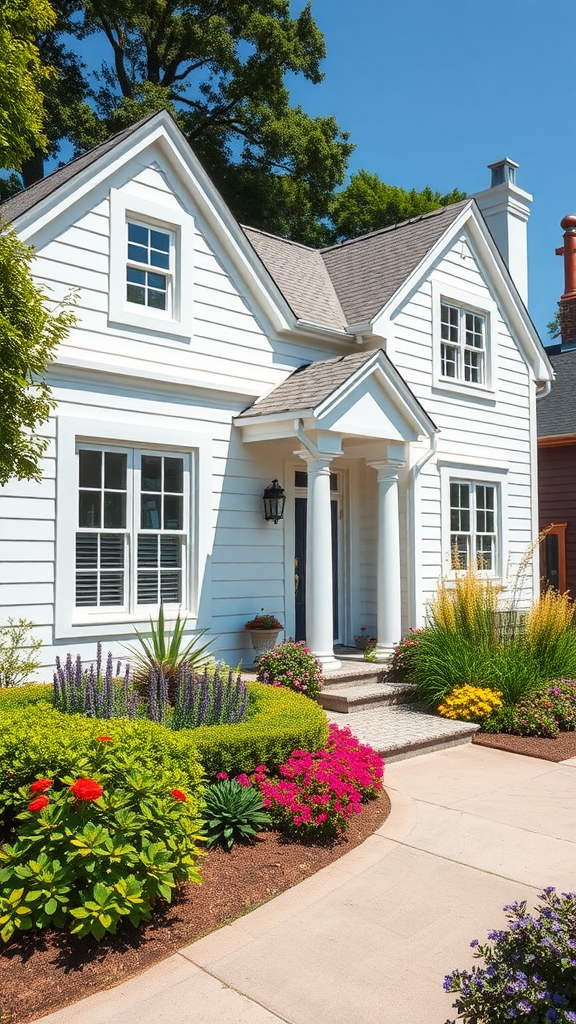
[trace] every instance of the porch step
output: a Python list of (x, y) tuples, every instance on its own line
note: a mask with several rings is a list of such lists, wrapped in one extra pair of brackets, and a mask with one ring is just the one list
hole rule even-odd
[(352, 717), (347, 713), (327, 710), (328, 720), (342, 727), (350, 726), (352, 731), (363, 743), (367, 743), (384, 756), (387, 762), (409, 758), (420, 754), (470, 742), (479, 726), (474, 724), (444, 719), (413, 704), (382, 704), (359, 710)]
[(402, 683), (388, 683), (380, 681), (379, 675), (363, 677), (360, 682), (357, 677), (343, 680), (326, 680), (324, 688), (318, 696), (318, 700), (325, 710), (348, 714), (370, 706), (387, 706), (410, 702), (414, 699), (415, 688), (412, 684)]

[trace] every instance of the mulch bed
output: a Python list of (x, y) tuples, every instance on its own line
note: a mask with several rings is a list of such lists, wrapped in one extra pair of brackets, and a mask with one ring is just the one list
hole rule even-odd
[(476, 733), (473, 738), (473, 743), (524, 755), (543, 759), (557, 763), (570, 758), (576, 757), (576, 731), (560, 732), (558, 736), (554, 738), (516, 736), (502, 733), (498, 734)]
[(291, 842), (277, 832), (262, 833), (253, 846), (235, 845), (229, 854), (219, 849), (211, 852), (201, 861), (202, 885), (183, 885), (172, 904), (158, 911), (150, 923), (137, 930), (128, 926), (98, 943), (91, 938), (76, 940), (64, 932), (26, 933), (3, 949), (0, 958), (0, 1024), (23, 1024), (78, 1000), (97, 990), (111, 987), (148, 968), (204, 935), (262, 904), (316, 872), (360, 844), (382, 825), (390, 812), (390, 800), (384, 791), (378, 798), (364, 805), (362, 813), (353, 819), (344, 837), (322, 845)]

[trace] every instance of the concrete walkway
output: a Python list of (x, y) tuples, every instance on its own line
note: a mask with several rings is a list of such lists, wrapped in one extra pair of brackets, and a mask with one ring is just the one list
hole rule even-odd
[(576, 759), (557, 764), (468, 744), (392, 764), (386, 771), (386, 785), (392, 800), (392, 813), (384, 826), (360, 847), (271, 902), (193, 944), (136, 978), (41, 1019), (44, 1024), (377, 1024), (442, 1024), (455, 1016), (451, 997), (442, 990), (443, 976), (452, 969), (472, 965), (470, 939), (485, 939), (487, 930), (504, 924), (503, 905), (516, 899), (532, 900), (543, 886), (554, 885), (561, 891), (576, 890)]

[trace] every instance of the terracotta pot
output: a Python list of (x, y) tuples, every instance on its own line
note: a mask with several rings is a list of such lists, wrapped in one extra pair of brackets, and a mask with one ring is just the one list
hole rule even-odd
[(278, 628), (272, 629), (247, 629), (246, 632), (249, 633), (255, 654), (254, 663), (256, 663), (259, 657), (273, 649), (276, 644), (278, 636), (282, 630)]

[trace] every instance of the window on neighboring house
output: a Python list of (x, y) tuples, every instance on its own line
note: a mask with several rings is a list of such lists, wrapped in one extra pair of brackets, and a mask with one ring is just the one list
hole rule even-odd
[(131, 449), (126, 451), (80, 447), (78, 451), (79, 476), (78, 525), (76, 536), (76, 607), (132, 610), (141, 605), (180, 605), (185, 592), (186, 500), (187, 458), (183, 456), (142, 452)]
[(450, 480), (450, 536), (451, 564), (453, 569), (467, 569), (472, 566), (478, 569), (494, 572), (497, 566), (497, 485)]
[(170, 312), (172, 305), (172, 282), (174, 258), (172, 233), (140, 223), (127, 221), (127, 232), (126, 298), (128, 302), (161, 311)]
[(484, 385), (486, 381), (486, 351), (487, 317), (471, 310), (441, 301), (441, 359), (440, 372), (442, 377), (472, 384)]

